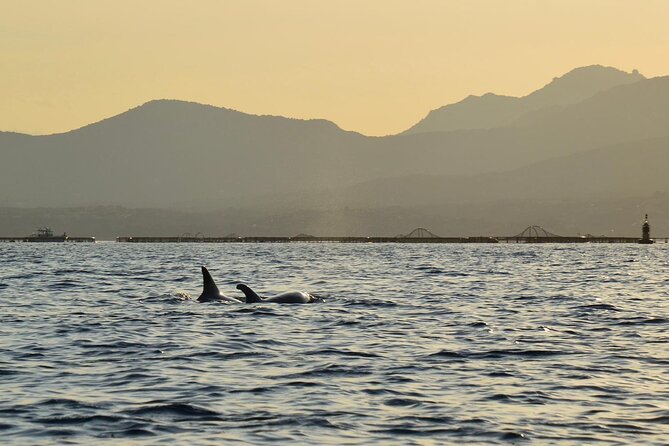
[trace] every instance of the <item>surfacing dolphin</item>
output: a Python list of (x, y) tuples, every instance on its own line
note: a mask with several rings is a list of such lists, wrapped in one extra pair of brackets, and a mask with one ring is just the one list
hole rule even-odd
[(310, 294), (303, 292), (288, 292), (265, 298), (261, 297), (245, 284), (238, 284), (236, 288), (242, 291), (246, 297), (246, 303), (270, 302), (275, 303), (309, 303), (313, 302), (317, 299)]
[(203, 289), (202, 294), (198, 297), (197, 301), (200, 302), (224, 301), (226, 302), (241, 303), (243, 302), (233, 297), (226, 296), (220, 292), (208, 270), (202, 265), (203, 285)]

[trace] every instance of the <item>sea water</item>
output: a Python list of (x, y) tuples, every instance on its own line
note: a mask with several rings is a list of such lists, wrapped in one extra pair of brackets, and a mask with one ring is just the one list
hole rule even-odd
[[(345, 244), (323, 243), (258, 244), (54, 244), (0, 243), (0, 443), (6, 445), (81, 444), (316, 444), (559, 444), (669, 444), (669, 245), (573, 245)], [(234, 285), (243, 281), (263, 295), (303, 289), (321, 297), (323, 302), (305, 305), (197, 303), (202, 284), (200, 265), (207, 265), (223, 294), (241, 297)]]

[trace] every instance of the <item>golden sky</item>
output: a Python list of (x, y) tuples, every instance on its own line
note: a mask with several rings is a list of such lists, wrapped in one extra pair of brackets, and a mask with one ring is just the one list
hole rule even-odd
[(371, 135), (380, 135), (404, 131), (432, 110), (472, 94), (495, 93), (522, 96), (544, 85), (553, 78), (579, 66), (601, 64), (653, 76), (669, 74), (669, 1), (663, 0), (193, 0), (0, 0), (0, 130), (42, 134), (66, 131), (124, 111), (152, 99), (169, 98), (195, 101), (252, 113), (330, 119), (343, 128)]

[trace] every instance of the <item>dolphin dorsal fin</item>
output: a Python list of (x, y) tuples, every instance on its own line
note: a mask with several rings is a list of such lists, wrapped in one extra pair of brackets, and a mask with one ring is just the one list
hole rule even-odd
[(251, 288), (244, 284), (238, 284), (236, 288), (240, 290), (245, 294), (246, 298), (246, 303), (254, 303), (261, 302), (264, 300), (256, 294)]
[(202, 296), (219, 296), (220, 292), (213, 279), (206, 267), (202, 266), (203, 282), (203, 287)]

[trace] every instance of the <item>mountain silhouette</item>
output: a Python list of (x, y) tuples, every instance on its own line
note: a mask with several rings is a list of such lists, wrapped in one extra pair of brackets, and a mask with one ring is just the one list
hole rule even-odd
[[(342, 206), (357, 208), (475, 203), (515, 200), (527, 201), (548, 200), (613, 200), (619, 197), (636, 197), (669, 192), (669, 183), (665, 174), (669, 169), (669, 136), (613, 145), (546, 160), (507, 171), (473, 175), (457, 175), (445, 176), (415, 175), (369, 181), (335, 191), (327, 191), (335, 196)], [(331, 200), (326, 193), (312, 195), (309, 206), (314, 208)]]
[(615, 68), (594, 65), (575, 69), (552, 81), (542, 88), (524, 97), (519, 98), (488, 93), (482, 96), (470, 96), (455, 104), (448, 105), (432, 111), (422, 120), (409, 129), (404, 133), (417, 133), (451, 131), (465, 129), (486, 129), (509, 125), (524, 114), (554, 106), (562, 106), (577, 103), (598, 93), (616, 86), (637, 82), (645, 78), (637, 72), (627, 73)]
[[(223, 218), (230, 226), (214, 226), (224, 233), (244, 233), (244, 228), (263, 228), (268, 234), (288, 230), (291, 221), (301, 227), (282, 235), (305, 233), (333, 235), (324, 231), (385, 227), (393, 235), (412, 228), (390, 228), (389, 215), (406, 225), (413, 220), (403, 213), (444, 222), (456, 206), (484, 221), (485, 208), (507, 222), (512, 220), (497, 205), (501, 201), (522, 203), (523, 209), (533, 203), (547, 215), (559, 207), (545, 208), (546, 199), (583, 206), (584, 199), (614, 207), (615, 196), (635, 197), (669, 192), (663, 173), (669, 169), (666, 153), (669, 133), (669, 77), (648, 78), (605, 67), (587, 67), (570, 72), (524, 98), (494, 97), (495, 107), (506, 103), (523, 104), (524, 109), (507, 122), (487, 128), (456, 127), (448, 131), (412, 132), (384, 137), (371, 137), (343, 130), (330, 121), (252, 115), (220, 107), (173, 100), (152, 101), (108, 119), (66, 133), (38, 136), (0, 132), (0, 206), (8, 209), (86, 207), (101, 209), (98, 220), (108, 218), (108, 209), (163, 209), (154, 215), (169, 215), (182, 222), (208, 221), (213, 212), (235, 209)], [(149, 234), (151, 219), (141, 212), (118, 212), (141, 220)], [(479, 227), (465, 217), (452, 224), (462, 229)], [(71, 224), (86, 213), (73, 213)], [(348, 226), (343, 216), (359, 220)], [(195, 211), (201, 217), (182, 217)], [(477, 113), (482, 123), (487, 112)], [(92, 216), (91, 227), (100, 227)], [(36, 221), (34, 227), (49, 222)]]

